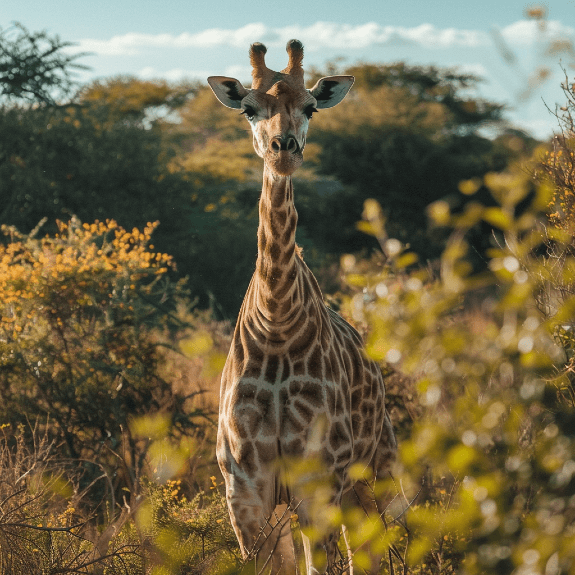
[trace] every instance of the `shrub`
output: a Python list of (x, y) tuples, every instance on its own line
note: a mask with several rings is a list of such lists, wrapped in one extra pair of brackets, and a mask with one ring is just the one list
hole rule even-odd
[(120, 575), (137, 574), (131, 568), (141, 564), (139, 548), (133, 541), (103, 546), (101, 539), (102, 532), (91, 529), (86, 516), (80, 511), (81, 501), (86, 492), (78, 489), (77, 477), (65, 475), (55, 456), (56, 445), (36, 429), (31, 430), (35, 440), (33, 447), (26, 446), (21, 429), (15, 430), (4, 424), (0, 438), (0, 571), (4, 575), (43, 575), (47, 573), (103, 573), (106, 568), (111, 573)]
[[(575, 447), (572, 440), (574, 397), (570, 374), (564, 372), (563, 325), (571, 321), (575, 297), (567, 297), (545, 315), (540, 312), (539, 297), (555, 279), (554, 262), (544, 250), (551, 234), (555, 250), (562, 252), (562, 278), (573, 282), (575, 261), (569, 249), (571, 236), (550, 231), (544, 211), (554, 190), (543, 184), (534, 190), (529, 175), (519, 168), (504, 174), (487, 174), (481, 183), (488, 188), (499, 205), (490, 208), (471, 201), (461, 215), (453, 216), (445, 202), (432, 203), (429, 211), (436, 223), (454, 228), (442, 257), (439, 276), (428, 269), (409, 271), (416, 258), (396, 240), (386, 236), (380, 209), (374, 201), (366, 202), (362, 228), (378, 237), (387, 260), (384, 267), (370, 273), (350, 267), (347, 280), (360, 289), (347, 303), (347, 314), (371, 327), (366, 349), (372, 357), (399, 367), (417, 380), (417, 387), (424, 412), (411, 428), (411, 437), (400, 443), (400, 462), (394, 484), (386, 483), (389, 490), (401, 484), (403, 507), (396, 503), (387, 510), (400, 519), (381, 526), (370, 542), (375, 547), (382, 538), (392, 545), (388, 561), (410, 573), (567, 573), (573, 564)], [(489, 270), (474, 276), (468, 261), (467, 232), (483, 220), (499, 230), (500, 241), (490, 249)], [(460, 187), (469, 195), (479, 188), (479, 182), (463, 182)], [(360, 528), (366, 518), (354, 524), (351, 516), (351, 531)], [(518, 212), (520, 202), (529, 206)]]
[(0, 421), (16, 426), (35, 420), (59, 446), (61, 456), (85, 471), (83, 481), (90, 483), (98, 477), (107, 477), (107, 481), (100, 481), (100, 488), (113, 498), (124, 488), (136, 493), (149, 442), (133, 435), (130, 424), (132, 419), (148, 414), (166, 413), (170, 437), (184, 437), (197, 433), (205, 413), (190, 405), (183, 393), (173, 391), (170, 382), (160, 376), (161, 350), (168, 340), (160, 335), (182, 325), (173, 311), (177, 298), (185, 306), (185, 292), (182, 283), (172, 284), (165, 276), (172, 259), (169, 255), (154, 252), (150, 240), (155, 224), (128, 232), (112, 221), (85, 224), (72, 220), (68, 223), (58, 222), (59, 234), (42, 238), (21, 235), (13, 228), (2, 228), (11, 240), (0, 248)]
[(189, 500), (184, 494), (181, 480), (168, 480), (164, 485), (148, 482), (145, 486), (146, 502), (138, 512), (137, 523), (144, 538), (144, 547), (152, 565), (156, 566), (151, 572), (156, 575), (178, 573), (190, 573), (219, 574), (240, 568), (239, 546), (230, 523), (225, 497), (220, 492), (221, 485), (216, 484), (216, 476), (211, 477), (212, 484), (208, 492), (200, 491)]

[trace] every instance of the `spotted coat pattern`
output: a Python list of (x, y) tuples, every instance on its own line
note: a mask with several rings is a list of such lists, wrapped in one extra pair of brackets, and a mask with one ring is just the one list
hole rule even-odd
[[(320, 457), (333, 476), (332, 504), (339, 504), (344, 491), (351, 486), (346, 470), (356, 461), (369, 465), (381, 476), (394, 458), (395, 438), (384, 404), (384, 382), (379, 366), (364, 355), (361, 337), (353, 327), (325, 305), (317, 281), (303, 260), (295, 241), (297, 222), (291, 173), (300, 162), (297, 156), (303, 151), (308, 122), (303, 120), (302, 108), (318, 104), (321, 90), (305, 90), (302, 80), (295, 71), (265, 76), (265, 70), (254, 66), (255, 89), (249, 91), (225, 78), (218, 80), (232, 100), (226, 99), (211, 85), (224, 104), (234, 107), (237, 100), (250, 110), (255, 150), (265, 159), (263, 185), (259, 206), (258, 253), (255, 271), (243, 302), (222, 376), (217, 447), (217, 458), (226, 483), (226, 494), (232, 522), (245, 557), (253, 551), (265, 559), (272, 555), (271, 572), (294, 573), (289, 529), (285, 521), (273, 517), (275, 506), (298, 496), (282, 485), (274, 463), (281, 458)], [(330, 535), (325, 541), (326, 563), (321, 569), (330, 569), (335, 560), (337, 537)], [(299, 507), (300, 523), (309, 522), (304, 504)], [(310, 440), (317, 423), (322, 425), (319, 440)], [(297, 44), (290, 54), (290, 65), (296, 58)], [(283, 144), (293, 137), (292, 150)], [(274, 540), (272, 525), (279, 522)], [(309, 571), (316, 572), (308, 560)]]

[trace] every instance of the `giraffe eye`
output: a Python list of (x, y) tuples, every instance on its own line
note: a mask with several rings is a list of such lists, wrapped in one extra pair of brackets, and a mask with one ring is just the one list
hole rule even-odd
[(318, 110), (313, 105), (309, 105), (304, 109), (304, 113), (308, 119), (312, 119), (311, 118), (314, 112), (318, 112)]
[(245, 107), (240, 113), (246, 116), (246, 117), (250, 122), (254, 118), (256, 113), (254, 109), (250, 106), (245, 106)]

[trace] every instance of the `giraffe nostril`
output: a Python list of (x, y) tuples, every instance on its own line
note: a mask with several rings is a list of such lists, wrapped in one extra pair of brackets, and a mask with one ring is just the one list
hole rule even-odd
[(290, 135), (291, 136), (276, 136), (270, 140), (269, 147), (272, 152), (277, 154), (282, 151), (286, 151), (292, 154), (297, 153), (299, 146), (295, 137)]
[(297, 143), (294, 137), (290, 136), (287, 140), (286, 147), (287, 151), (294, 153), (297, 149)]

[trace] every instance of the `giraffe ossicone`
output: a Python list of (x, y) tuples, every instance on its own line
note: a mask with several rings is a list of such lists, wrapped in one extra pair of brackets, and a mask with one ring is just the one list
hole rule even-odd
[[(314, 522), (313, 509), (308, 499), (282, 483), (276, 462), (280, 460), (316, 456), (333, 479), (328, 503), (339, 507), (343, 493), (353, 485), (347, 471), (354, 462), (370, 466), (376, 476), (383, 476), (393, 460), (397, 445), (384, 402), (384, 384), (380, 367), (364, 355), (362, 339), (354, 328), (325, 305), (317, 281), (304, 262), (295, 241), (297, 220), (291, 175), (302, 163), (308, 127), (314, 112), (335, 106), (347, 95), (355, 79), (351, 76), (332, 76), (320, 79), (311, 90), (304, 87), (303, 46), (297, 39), (287, 43), (289, 63), (280, 73), (265, 66), (266, 46), (257, 42), (250, 47), (253, 83), (249, 90), (234, 78), (213, 75), (207, 81), (221, 104), (241, 111), (251, 126), (255, 151), (264, 161), (263, 185), (259, 205), (258, 250), (256, 268), (242, 304), (221, 381), (217, 457), (226, 485), (226, 496), (230, 515), (244, 558), (255, 556), (258, 571), (264, 567), (272, 573), (298, 573), (288, 514), (278, 512), (277, 505), (295, 503), (302, 527)], [(317, 544), (323, 550), (321, 563), (316, 565), (308, 539), (303, 535), (307, 573), (337, 572), (339, 528)]]

